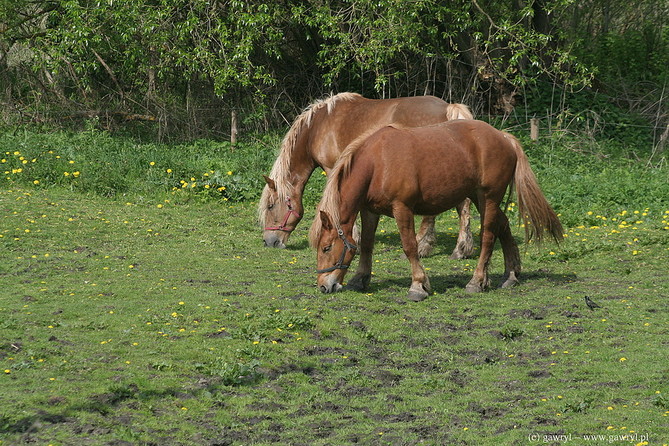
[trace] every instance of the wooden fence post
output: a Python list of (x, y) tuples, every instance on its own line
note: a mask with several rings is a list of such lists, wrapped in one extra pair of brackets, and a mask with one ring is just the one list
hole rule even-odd
[(232, 110), (231, 115), (231, 134), (230, 139), (231, 145), (231, 149), (234, 151), (237, 140), (237, 135), (238, 131), (237, 126), (237, 115), (235, 110)]
[(530, 121), (530, 137), (532, 141), (538, 141), (539, 137), (539, 120), (536, 118), (531, 118)]
[(538, 141), (539, 137), (539, 120), (536, 118), (531, 118), (530, 121), (530, 137), (532, 141)]

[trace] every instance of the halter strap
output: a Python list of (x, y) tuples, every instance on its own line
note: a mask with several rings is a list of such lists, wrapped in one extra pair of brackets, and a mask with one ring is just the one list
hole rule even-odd
[(264, 228), (264, 230), (277, 230), (286, 232), (291, 233), (295, 228), (295, 226), (288, 226), (287, 223), (291, 215), (293, 215), (298, 218), (300, 218), (300, 214), (292, 208), (291, 197), (286, 197), (286, 204), (288, 208), (286, 213), (282, 224), (278, 226), (269, 226)]
[(328, 268), (315, 270), (317, 274), (327, 273), (334, 271), (338, 269), (348, 269), (351, 265), (345, 265), (344, 260), (347, 250), (353, 250), (357, 249), (356, 245), (352, 244), (348, 240), (345, 236), (343, 230), (338, 229), (338, 234), (340, 238), (344, 244), (344, 249), (338, 262), (333, 266)]

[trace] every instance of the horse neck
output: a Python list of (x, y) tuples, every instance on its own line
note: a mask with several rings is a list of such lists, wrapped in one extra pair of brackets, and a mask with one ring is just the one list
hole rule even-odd
[(289, 178), (289, 182), (292, 186), (292, 190), (293, 198), (301, 200), (306, 185), (312, 173), (316, 167), (316, 163), (311, 159), (307, 157), (301, 157), (297, 160), (292, 160)]
[(309, 178), (316, 166), (315, 162), (311, 157), (307, 147), (307, 139), (302, 135), (298, 135), (291, 141), (285, 142), (280, 155), (277, 159), (270, 175), (277, 182), (280, 189), (293, 200), (301, 201), (304, 189)]
[(340, 224), (345, 231), (350, 228), (352, 228), (361, 209), (365, 207), (365, 200), (371, 176), (365, 172), (361, 172), (360, 169), (353, 169), (341, 181), (339, 187), (339, 200), (338, 207)]

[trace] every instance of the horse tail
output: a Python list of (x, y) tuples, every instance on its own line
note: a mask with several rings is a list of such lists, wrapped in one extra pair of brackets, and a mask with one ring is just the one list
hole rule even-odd
[(470, 109), (467, 105), (459, 103), (452, 103), (447, 105), (446, 110), (446, 118), (448, 121), (458, 119), (466, 119), (473, 120), (474, 117)]
[(542, 241), (544, 233), (549, 234), (558, 243), (563, 240), (564, 231), (557, 215), (548, 202), (543, 194), (520, 143), (514, 136), (504, 132), (505, 137), (510, 141), (517, 154), (517, 161), (514, 176), (514, 180), (520, 217), (525, 227), (526, 241), (535, 238), (538, 243)]

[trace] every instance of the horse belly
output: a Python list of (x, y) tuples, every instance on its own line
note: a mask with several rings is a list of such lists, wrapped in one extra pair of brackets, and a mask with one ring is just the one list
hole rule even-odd
[(449, 184), (445, 181), (438, 184), (435, 184), (430, 187), (421, 187), (420, 199), (416, 201), (413, 207), (415, 213), (421, 215), (435, 215), (444, 212), (449, 209), (453, 208), (469, 196), (467, 193), (473, 189), (468, 187)]

